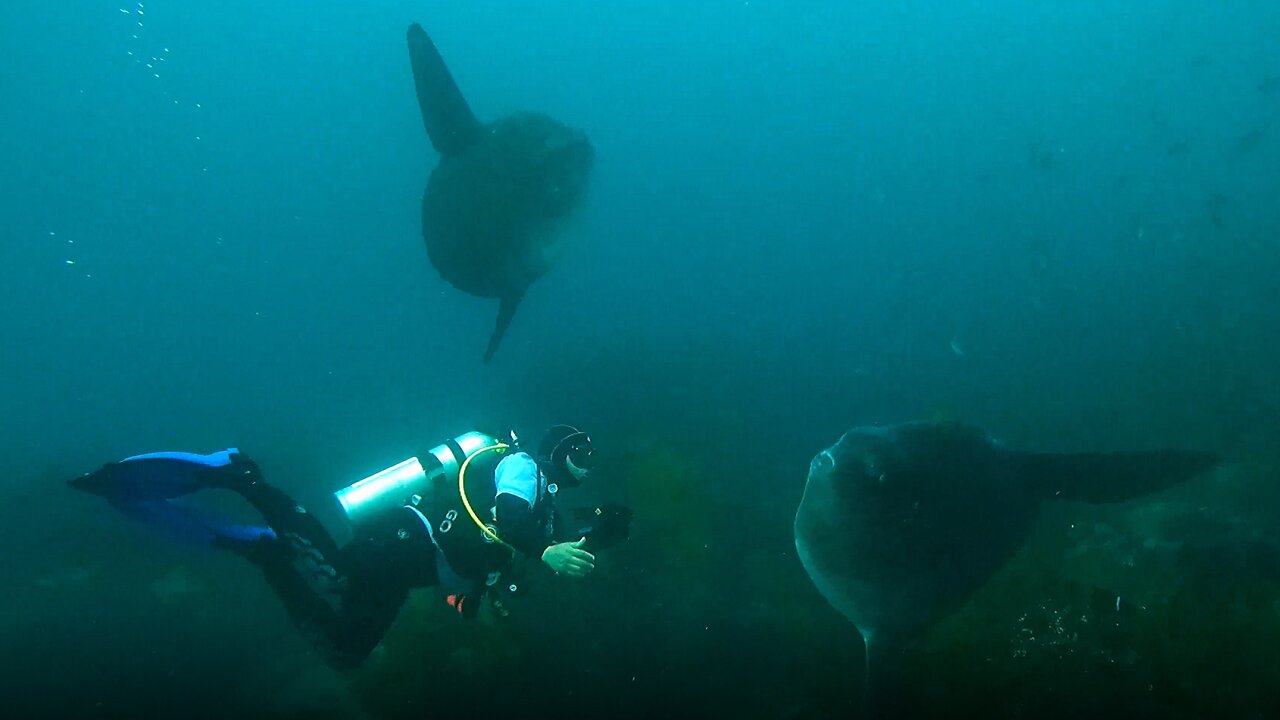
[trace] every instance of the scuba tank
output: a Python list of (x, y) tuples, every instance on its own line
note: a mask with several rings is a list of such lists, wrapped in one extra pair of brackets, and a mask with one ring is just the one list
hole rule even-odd
[(422, 458), (412, 457), (352, 484), (334, 493), (334, 498), (356, 534), (390, 512), (408, 505), (420, 513), (430, 526), (432, 537), (443, 553), (453, 571), (465, 579), (482, 583), (491, 582), (510, 561), (512, 549), (498, 537), (494, 518), (495, 472), (497, 465), (515, 445), (514, 433), (508, 442), (473, 430), (448, 440), (433, 448)]

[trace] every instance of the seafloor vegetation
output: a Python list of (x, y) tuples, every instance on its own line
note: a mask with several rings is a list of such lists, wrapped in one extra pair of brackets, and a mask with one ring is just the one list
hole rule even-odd
[[(629, 499), (637, 511), (637, 532), (628, 544), (610, 553), (591, 584), (563, 584), (535, 572), (527, 578), (528, 596), (508, 603), (511, 614), (503, 619), (489, 612), (470, 622), (452, 616), (428, 593), (416, 598), (369, 667), (354, 680), (355, 693), (374, 714), (405, 718), (469, 707), (504, 713), (538, 706), (611, 716), (677, 712), (768, 718), (857, 716), (861, 702), (862, 651), (858, 634), (819, 598), (795, 560), (785, 519), (762, 520), (730, 502), (709, 502), (692, 449), (636, 440), (624, 456)], [(1280, 705), (1280, 554), (1259, 508), (1271, 506), (1270, 461), (1236, 465), (1151, 499), (1118, 506), (1050, 505), (1026, 548), (960, 611), (943, 621), (908, 654), (917, 713), (953, 717), (960, 707), (992, 717), (1265, 717)]]

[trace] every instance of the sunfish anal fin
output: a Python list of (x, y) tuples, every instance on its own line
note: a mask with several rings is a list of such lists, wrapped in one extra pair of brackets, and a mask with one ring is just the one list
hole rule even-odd
[(487, 364), (495, 353), (498, 348), (508, 329), (525, 292), (522, 291), (516, 294), (501, 297), (497, 318), (482, 361)]
[(887, 720), (910, 716), (909, 710), (912, 688), (907, 669), (905, 653), (906, 642), (892, 634), (864, 631), (864, 663), (863, 713), (870, 720)]

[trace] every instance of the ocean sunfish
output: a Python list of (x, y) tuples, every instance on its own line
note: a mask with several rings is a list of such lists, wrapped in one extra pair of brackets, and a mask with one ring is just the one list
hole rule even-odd
[(865, 692), (873, 711), (901, 694), (904, 679), (893, 675), (902, 647), (960, 606), (1015, 554), (1030, 533), (1042, 501), (1056, 499), (1101, 503), (1122, 501), (1159, 491), (1206, 471), (1220, 460), (1213, 454), (1181, 451), (1057, 454), (1016, 451), (1002, 446), (977, 427), (961, 424), (913, 423), (855, 428), (813, 458), (793, 529), (800, 561), (822, 595), (858, 629), (866, 645), (867, 686)]
[(483, 359), (488, 362), (497, 349), (528, 287), (550, 269), (562, 250), (564, 225), (582, 203), (595, 153), (585, 134), (538, 112), (518, 112), (484, 125), (476, 119), (432, 40), (418, 23), (408, 29), (407, 41), (418, 101), (428, 137), (441, 157), (430, 175), (422, 201), (422, 226), (429, 259), (440, 275), (454, 287), (473, 296), (499, 299), (499, 313)]

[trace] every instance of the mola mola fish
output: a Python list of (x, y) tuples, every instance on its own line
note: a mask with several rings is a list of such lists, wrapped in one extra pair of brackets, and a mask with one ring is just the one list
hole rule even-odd
[(476, 119), (432, 40), (419, 24), (408, 29), (407, 40), (418, 101), (427, 133), (440, 158), (429, 178), (422, 202), (422, 223), (429, 259), (443, 278), (456, 288), (472, 295), (500, 300), (498, 316), (483, 359), (488, 362), (500, 344), (528, 287), (551, 268), (563, 246), (563, 226), (580, 205), (594, 160), (594, 150), (584, 133), (541, 113), (519, 112), (484, 125)]
[(873, 698), (897, 691), (892, 669), (902, 647), (960, 606), (1015, 554), (1032, 530), (1042, 500), (1059, 499), (1099, 503), (1118, 502), (1162, 490), (1212, 468), (1220, 460), (1213, 454), (1171, 450), (1140, 452), (1055, 454), (1018, 451), (1001, 445), (977, 427), (956, 423), (914, 423), (899, 425), (855, 428), (813, 458), (794, 524), (795, 540), (800, 560), (821, 594), (859, 630), (866, 644), (867, 692), (872, 708), (881, 705)]

